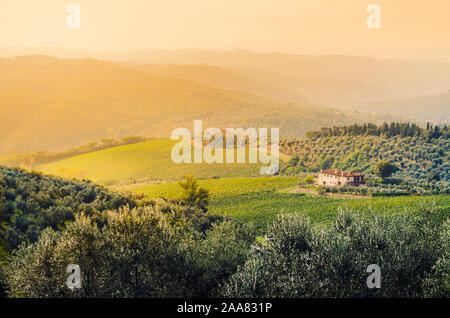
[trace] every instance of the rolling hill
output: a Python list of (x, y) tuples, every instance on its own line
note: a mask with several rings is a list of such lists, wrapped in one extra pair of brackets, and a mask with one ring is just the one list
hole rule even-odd
[(222, 67), (206, 64), (196, 65), (154, 64), (132, 63), (120, 63), (120, 65), (139, 70), (155, 75), (168, 78), (181, 78), (191, 80), (201, 84), (218, 88), (242, 91), (272, 99), (286, 101), (305, 102), (306, 98), (300, 95), (298, 91), (299, 87), (293, 88), (288, 88), (284, 87), (284, 83), (276, 83), (277, 78), (268, 80), (257, 74), (245, 74), (239, 69), (229, 69)]
[(118, 185), (130, 183), (149, 182), (161, 180), (174, 180), (179, 179), (186, 175), (193, 175), (200, 178), (225, 177), (234, 177), (255, 176), (259, 175), (259, 165), (255, 164), (209, 164), (205, 163), (197, 164), (174, 164), (171, 159), (171, 150), (176, 141), (165, 139), (160, 139), (112, 148), (85, 154), (39, 166), (35, 168), (45, 173), (65, 177), (86, 178), (105, 185)]
[[(260, 53), (244, 50), (235, 50), (226, 52), (210, 51), (192, 49), (179, 51), (165, 51), (151, 50), (135, 52), (128, 58), (147, 63), (199, 64), (206, 63), (222, 67), (275, 87), (283, 88), (284, 92), (279, 91), (275, 96), (271, 90), (262, 95), (283, 100), (298, 101), (347, 109), (348, 105), (365, 102), (373, 102), (374, 107), (355, 107), (351, 109), (378, 111), (377, 103), (385, 100), (409, 98), (417, 95), (441, 94), (450, 88), (450, 63), (429, 61), (413, 61), (337, 55), (329, 56), (312, 56), (274, 52), (270, 53)], [(430, 117), (424, 114), (424, 108), (417, 108), (413, 107), (406, 113), (399, 113), (406, 116), (411, 116), (421, 120), (429, 120)], [(389, 113), (389, 107), (380, 106), (383, 113)]]
[(391, 120), (385, 116), (380, 116), (357, 112), (346, 112), (300, 104), (277, 102), (251, 94), (234, 90), (214, 88), (184, 79), (159, 77), (145, 72), (131, 69), (108, 62), (90, 59), (78, 60), (63, 60), (46, 56), (24, 56), (11, 59), (0, 59), (0, 106), (2, 118), (0, 148), (0, 153), (18, 151), (59, 150), (81, 145), (105, 138), (119, 139), (125, 136), (136, 135), (154, 137), (169, 137), (172, 130), (179, 127), (192, 128), (194, 119), (202, 119), (205, 127), (279, 127), (282, 135), (295, 137), (304, 135), (306, 131), (326, 126), (340, 125), (357, 122)]
[[(247, 223), (252, 222), (257, 228), (259, 235), (263, 235), (267, 224), (276, 220), (277, 214), (292, 213), (301, 213), (307, 215), (315, 222), (327, 225), (335, 219), (341, 209), (350, 208), (362, 213), (373, 213), (373, 211), (394, 215), (402, 212), (415, 213), (427, 205), (434, 205), (436, 209), (433, 217), (445, 219), (448, 214), (449, 204), (449, 196), (444, 195), (423, 197), (424, 196), (414, 196), (397, 198), (393, 197), (354, 199), (295, 193), (284, 190), (295, 188), (298, 182), (298, 178), (292, 177), (280, 177), (245, 178), (238, 178), (207, 180), (200, 180), (199, 185), (209, 190), (211, 195), (209, 207), (209, 211), (216, 214), (228, 215), (233, 218)], [(135, 192), (143, 193), (153, 198), (161, 196), (167, 198), (179, 198), (181, 194), (181, 188), (176, 182), (167, 184), (151, 185), (134, 189)]]
[(124, 60), (156, 64), (201, 64), (205, 63), (225, 67), (231, 67), (243, 69), (258, 69), (286, 75), (295, 76), (328, 78), (339, 80), (360, 81), (368, 85), (391, 91), (389, 95), (403, 97), (428, 93), (437, 93), (447, 90), (450, 85), (450, 63), (431, 61), (412, 61), (396, 59), (380, 59), (365, 57), (338, 55), (313, 56), (297, 54), (289, 54), (276, 52), (262, 53), (239, 49), (230, 51), (211, 51), (195, 49), (170, 51), (158, 50), (143, 50), (130, 52), (126, 55), (111, 54), (111, 59), (114, 55), (117, 60)]
[(315, 74), (307, 74), (299, 73), (286, 75), (281, 73), (252, 68), (219, 67), (207, 64), (196, 65), (154, 64), (127, 63), (120, 64), (137, 70), (141, 70), (151, 74), (168, 78), (180, 78), (192, 80), (204, 85), (225, 89), (229, 89), (242, 91), (272, 99), (281, 101), (305, 103), (324, 105), (339, 105), (351, 102), (373, 100), (375, 96), (379, 98), (389, 96), (387, 89), (368, 85), (361, 81), (348, 79), (344, 80), (332, 78)]
[[(205, 63), (222, 68), (218, 73), (229, 72), (240, 73), (238, 83), (246, 76), (238, 89), (246, 92), (246, 88), (255, 89), (262, 83), (274, 87), (265, 94), (258, 94), (268, 97), (291, 101), (306, 101), (313, 104), (320, 104), (328, 106), (345, 106), (349, 103), (374, 101), (404, 98), (421, 95), (440, 94), (450, 89), (450, 62), (391, 59), (379, 59), (367, 57), (336, 55), (315, 56), (274, 52), (262, 53), (239, 49), (228, 51), (217, 51), (196, 49), (176, 50), (154, 50), (104, 51), (75, 50), (53, 47), (40, 47), (34, 48), (12, 47), (10, 48), (0, 48), (0, 57), (11, 57), (20, 55), (41, 54), (62, 58), (78, 59), (83, 58), (97, 58), (103, 60), (131, 64), (160, 64), (172, 74), (177, 67), (168, 66), (167, 64), (204, 66)], [(190, 73), (181, 75), (197, 80), (206, 80), (205, 85), (223, 84), (229, 74), (223, 79), (217, 80), (216, 74), (210, 79), (202, 77), (203, 70), (196, 74), (191, 68)], [(248, 85), (249, 77), (253, 84)]]
[(353, 109), (358, 109), (380, 113), (387, 113), (419, 117), (427, 121), (442, 123), (450, 123), (450, 89), (446, 93), (435, 95), (428, 95), (392, 100), (381, 101), (374, 103), (367, 103), (354, 106)]
[(379, 59), (367, 57), (336, 55), (315, 56), (296, 54), (289, 54), (277, 52), (262, 53), (239, 49), (228, 51), (212, 51), (196, 49), (187, 50), (147, 50), (133, 51), (120, 54), (112, 52), (105, 58), (118, 61), (130, 61), (153, 64), (209, 64), (230, 69), (252, 78), (272, 84), (276, 82), (278, 87), (297, 90), (302, 98), (307, 97), (310, 103), (332, 106), (345, 106), (348, 102), (361, 101), (375, 101), (387, 99), (395, 99), (428, 94), (437, 94), (447, 91), (450, 87), (450, 63), (446, 62), (392, 59)]

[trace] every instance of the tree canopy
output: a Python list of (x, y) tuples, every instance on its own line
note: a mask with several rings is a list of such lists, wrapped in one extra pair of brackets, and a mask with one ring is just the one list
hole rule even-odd
[(395, 170), (395, 166), (394, 166), (388, 162), (384, 161), (380, 161), (375, 165), (374, 172), (375, 174), (383, 179), (385, 179), (389, 177), (393, 174)]
[(199, 208), (204, 211), (207, 211), (207, 206), (209, 198), (209, 190), (199, 186), (196, 178), (192, 176), (186, 176), (184, 181), (180, 181), (179, 184), (183, 190), (180, 200), (189, 206), (195, 206)]

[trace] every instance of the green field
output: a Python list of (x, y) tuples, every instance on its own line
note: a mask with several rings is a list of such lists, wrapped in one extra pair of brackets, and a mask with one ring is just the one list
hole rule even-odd
[[(331, 197), (315, 195), (295, 194), (285, 190), (296, 187), (297, 178), (289, 177), (262, 177), (258, 178), (244, 178), (200, 180), (200, 185), (210, 190), (211, 196), (209, 208), (211, 212), (229, 216), (241, 221), (254, 223), (261, 232), (267, 223), (273, 221), (278, 213), (289, 213), (298, 212), (307, 214), (313, 221), (327, 224), (335, 218), (340, 208), (350, 208), (368, 213), (372, 210), (376, 213), (398, 213), (403, 211), (416, 212), (425, 207), (429, 206), (435, 202), (436, 206), (436, 212), (439, 218), (448, 216), (450, 212), (450, 196), (424, 196), (372, 198), (356, 199)], [(154, 185), (136, 189), (136, 192), (144, 193), (151, 197), (177, 198), (181, 193), (181, 189), (177, 183)]]
[(119, 185), (129, 183), (150, 182), (156, 180), (170, 180), (179, 179), (186, 175), (193, 175), (199, 178), (225, 177), (229, 178), (259, 175), (259, 166), (255, 164), (209, 164), (205, 163), (197, 164), (174, 164), (171, 159), (171, 150), (176, 141), (165, 139), (159, 139), (145, 142), (121, 146), (85, 154), (40, 166), (36, 169), (48, 174), (65, 177), (84, 178), (106, 185)]
[[(341, 208), (349, 208), (367, 212), (373, 210), (377, 213), (397, 213), (403, 211), (414, 212), (436, 201), (436, 210), (442, 218), (450, 212), (450, 196), (418, 196), (389, 198), (384, 197), (359, 199), (332, 197), (289, 192), (297, 186), (298, 178), (292, 177), (260, 177), (259, 166), (255, 164), (176, 164), (171, 161), (170, 154), (175, 141), (160, 139), (117, 147), (85, 154), (37, 167), (45, 173), (67, 177), (86, 178), (102, 184), (118, 186), (137, 182), (135, 191), (147, 194), (152, 197), (178, 198), (181, 193), (181, 188), (175, 181), (186, 175), (192, 175), (200, 179), (200, 184), (210, 190), (211, 194), (209, 209), (212, 213), (227, 215), (243, 222), (253, 222), (261, 232), (268, 223), (274, 220), (277, 214), (298, 212), (308, 214), (313, 221), (327, 224), (333, 220)], [(159, 180), (164, 184), (155, 184)]]

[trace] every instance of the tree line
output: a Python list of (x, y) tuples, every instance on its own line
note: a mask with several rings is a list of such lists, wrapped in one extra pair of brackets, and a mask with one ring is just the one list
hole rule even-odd
[(315, 139), (314, 138), (337, 136), (380, 136), (391, 137), (395, 136), (406, 137), (416, 137), (425, 136), (429, 138), (438, 138), (442, 137), (447, 138), (450, 136), (450, 131), (447, 125), (441, 127), (437, 125), (434, 126), (428, 122), (426, 128), (422, 128), (416, 124), (412, 123), (391, 122), (390, 124), (385, 122), (379, 126), (373, 123), (356, 124), (330, 128), (324, 127), (317, 131), (310, 131), (306, 133), (307, 138)]
[(92, 152), (111, 148), (119, 146), (137, 143), (153, 139), (151, 138), (136, 136), (127, 136), (119, 140), (108, 138), (102, 139), (101, 142), (94, 142), (75, 148), (63, 151), (52, 152), (46, 151), (39, 151), (28, 153), (20, 153), (8, 159), (1, 164), (12, 167), (24, 167), (31, 169), (39, 165), (53, 162), (65, 159), (79, 155)]

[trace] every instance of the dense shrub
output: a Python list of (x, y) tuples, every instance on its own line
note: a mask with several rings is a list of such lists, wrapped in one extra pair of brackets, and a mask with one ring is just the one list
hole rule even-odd
[[(237, 266), (243, 264), (254, 237), (253, 232), (248, 228), (230, 221), (216, 223), (202, 235), (180, 219), (176, 222), (158, 208), (149, 206), (132, 209), (124, 208), (117, 213), (109, 213), (106, 225), (100, 228), (88, 217), (80, 216), (62, 232), (56, 232), (50, 229), (45, 230), (37, 242), (27, 247), (23, 246), (16, 252), (11, 262), (5, 269), (10, 296), (17, 297), (206, 297), (214, 295), (217, 287), (237, 270)], [(71, 291), (65, 286), (68, 275), (65, 270), (69, 264), (76, 264), (80, 266), (82, 274), (82, 288)]]
[[(425, 203), (412, 212), (385, 213), (381, 210), (344, 211), (332, 225), (314, 224), (307, 218), (299, 214), (283, 214), (267, 230), (274, 237), (274, 242), (256, 243), (253, 228), (221, 216), (213, 215), (198, 206), (172, 200), (139, 198), (112, 192), (88, 182), (64, 180), (18, 170), (1, 168), (0, 195), (2, 223), (0, 241), (19, 248), (6, 251), (6, 258), (0, 259), (0, 298), (4, 293), (12, 297), (295, 297), (449, 297), (450, 271), (450, 231), (449, 210), (445, 204), (434, 210), (433, 204)], [(71, 292), (66, 285), (68, 275), (67, 266), (71, 264), (80, 265), (82, 275), (82, 287)], [(381, 289), (368, 289), (366, 267), (371, 264), (378, 264), (381, 269)], [(333, 188), (318, 187), (321, 192), (338, 190)], [(354, 191), (350, 186), (340, 191)], [(382, 184), (388, 188), (395, 185)]]
[(111, 191), (90, 182), (83, 181), (69, 180), (47, 176), (34, 172), (28, 172), (18, 169), (12, 169), (0, 167), (0, 222), (3, 222), (3, 226), (0, 230), (0, 258), (5, 250), (9, 251), (15, 249), (23, 242), (35, 242), (43, 230), (48, 227), (55, 230), (62, 229), (67, 222), (74, 220), (75, 215), (80, 213), (91, 216), (100, 224), (104, 221), (104, 211), (126, 206), (134, 207), (137, 203), (131, 196)]
[(3, 267), (1, 263), (0, 264), (0, 298), (2, 298), (6, 297), (6, 289), (7, 291), (6, 282), (6, 278), (5, 276)]
[[(428, 221), (426, 216), (404, 214), (389, 218), (376, 216), (364, 218), (353, 212), (343, 212), (331, 228), (325, 228), (311, 224), (308, 218), (301, 215), (281, 215), (270, 229), (276, 240), (266, 245), (253, 247), (251, 255), (247, 261), (222, 289), (222, 296), (229, 297), (395, 297), (450, 296), (449, 283), (449, 220), (442, 224), (435, 224)], [(378, 264), (381, 269), (381, 289), (368, 289), (366, 282), (369, 275), (366, 271), (369, 264)]]

